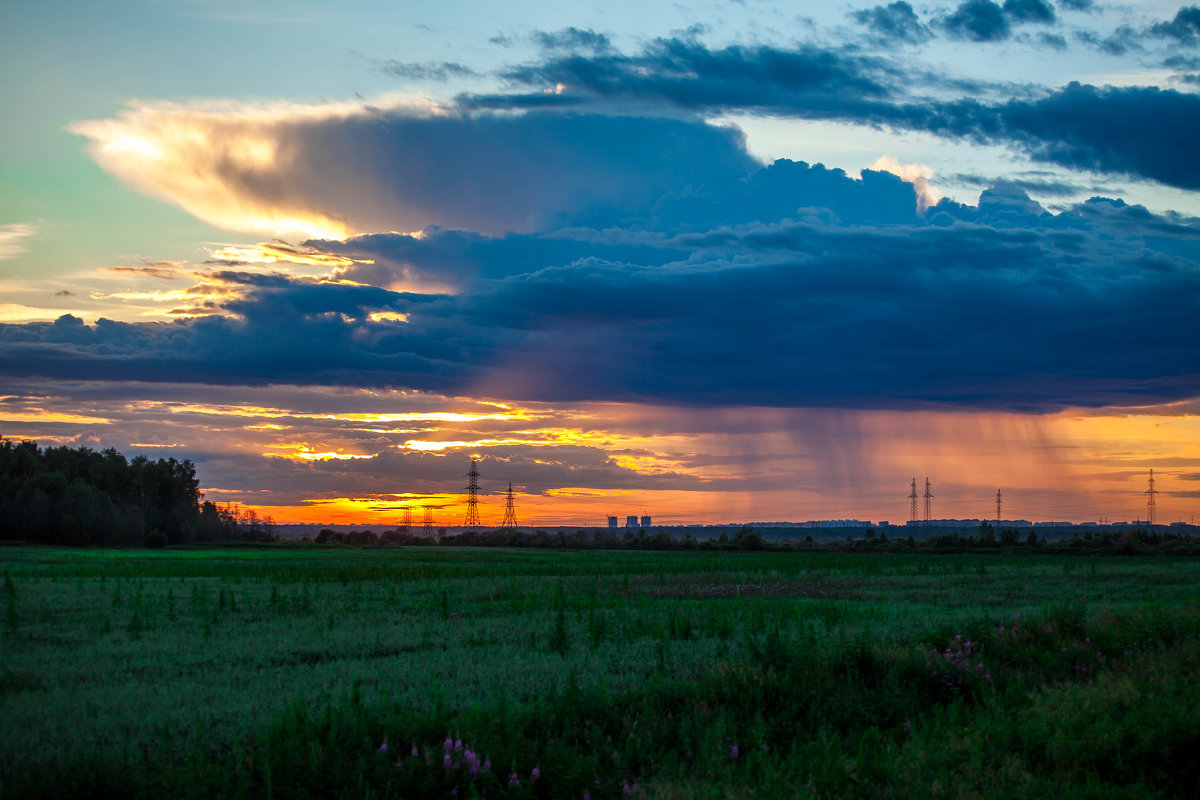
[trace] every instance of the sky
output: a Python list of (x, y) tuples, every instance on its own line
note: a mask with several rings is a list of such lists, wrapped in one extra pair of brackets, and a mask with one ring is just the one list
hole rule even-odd
[(609, 515), (651, 515), (658, 524), (851, 519), (905, 523), (911, 481), (932, 483), (935, 518), (995, 518), (998, 490), (1004, 519), (1086, 521), (1145, 519), (1149, 470), (1154, 470), (1158, 522), (1193, 521), (1200, 499), (1200, 5), (1088, 0), (968, 0), (959, 3), (607, 2), (263, 2), (115, 0), (104, 4), (52, 0), (0, 7), (0, 437), (195, 461), (206, 499), (251, 507), (281, 522), (389, 524), (429, 507), (439, 525), (462, 524), (469, 460), (479, 458), (483, 523), (499, 524), (510, 482), (522, 525), (596, 526)]

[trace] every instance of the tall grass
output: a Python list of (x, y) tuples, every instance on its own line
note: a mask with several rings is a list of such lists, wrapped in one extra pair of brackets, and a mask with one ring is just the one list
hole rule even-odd
[(1194, 678), (1200, 652), (1200, 606), (1195, 588), (1200, 564), (1181, 559), (1074, 559), (1066, 572), (1061, 558), (772, 554), (406, 551), (268, 551), (4, 551), (6, 620), (0, 639), (0, 795), (150, 796), (559, 797), (678, 796), (1008, 796), (1051, 792), (1183, 796), (1200, 787), (1184, 755), (1200, 739)]

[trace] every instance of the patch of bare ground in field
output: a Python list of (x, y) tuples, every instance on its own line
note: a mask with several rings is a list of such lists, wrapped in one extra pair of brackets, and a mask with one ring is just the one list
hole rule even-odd
[(814, 573), (804, 578), (796, 579), (749, 582), (731, 582), (728, 574), (719, 574), (707, 575), (676, 575), (659, 577), (643, 576), (630, 580), (628, 588), (624, 590), (627, 595), (642, 593), (651, 597), (671, 597), (681, 599), (713, 599), (757, 596), (824, 599), (855, 599), (858, 595), (858, 581), (846, 579), (832, 579), (822, 574)]

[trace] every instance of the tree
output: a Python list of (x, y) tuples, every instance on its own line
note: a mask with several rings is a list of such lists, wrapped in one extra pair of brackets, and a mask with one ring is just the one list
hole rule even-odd
[[(235, 516), (202, 499), (194, 465), (190, 460), (134, 458), (129, 461), (112, 447), (101, 452), (64, 446), (42, 449), (32, 441), (16, 443), (0, 438), (0, 538), (17, 539), (50, 544), (87, 545), (142, 544), (147, 532), (160, 531), (171, 544), (198, 539), (232, 538), (238, 534)], [(257, 536), (271, 537), (273, 523), (268, 517), (254, 525)]]

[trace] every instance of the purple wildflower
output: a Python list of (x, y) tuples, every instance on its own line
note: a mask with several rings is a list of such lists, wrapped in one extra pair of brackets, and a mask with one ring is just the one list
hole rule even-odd
[(739, 752), (738, 746), (735, 744), (730, 746), (730, 757), (735, 759), (738, 758)]
[(536, 781), (540, 776), (540, 770), (538, 767), (534, 767), (531, 773), (531, 780)]
[(380, 746), (378, 752), (382, 753), (386, 753), (388, 749), (388, 746), (385, 740)]
[(509, 788), (516, 788), (519, 784), (519, 780), (518, 776), (516, 772), (511, 772), (509, 777), (508, 784), (507, 784)]
[(447, 737), (444, 742), (443, 748), (446, 753), (450, 753), (453, 748), (453, 742), (451, 738)]
[(463, 752), (463, 744), (461, 739), (457, 739), (454, 743), (454, 752)]
[(448, 753), (444, 755), (443, 762), (443, 767), (448, 770), (451, 768), (452, 758), (451, 760), (451, 755)]

